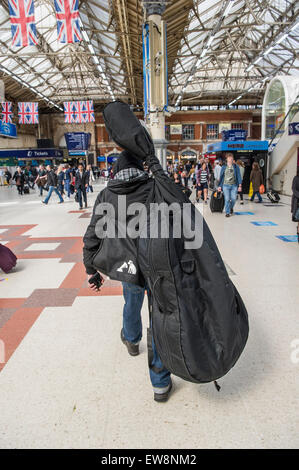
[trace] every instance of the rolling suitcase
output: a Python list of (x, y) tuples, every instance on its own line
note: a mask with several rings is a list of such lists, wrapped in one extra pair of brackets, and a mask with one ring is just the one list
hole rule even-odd
[(29, 194), (30, 193), (29, 186), (27, 185), (25, 186), (24, 187), (24, 194)]
[(14, 254), (9, 248), (5, 246), (0, 243), (0, 268), (6, 273), (8, 273), (16, 265), (17, 258)]
[(222, 192), (219, 192), (216, 190), (212, 193), (210, 201), (210, 206), (211, 212), (218, 212), (222, 213), (224, 206), (224, 196)]
[(272, 189), (268, 191), (267, 194), (268, 199), (273, 203), (278, 203), (280, 199), (280, 197), (278, 193)]

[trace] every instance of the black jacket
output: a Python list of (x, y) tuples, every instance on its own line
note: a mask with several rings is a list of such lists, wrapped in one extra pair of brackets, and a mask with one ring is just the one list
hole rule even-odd
[[(120, 281), (133, 283), (139, 285), (144, 285), (144, 281), (138, 267), (135, 274), (123, 272), (120, 269), (123, 262), (132, 261), (135, 267), (137, 267), (137, 239), (116, 237), (112, 238), (101, 238), (97, 234), (97, 223), (101, 223), (104, 216), (99, 214), (98, 211), (104, 203), (108, 203), (112, 205), (115, 211), (115, 219), (118, 220), (118, 212), (122, 215), (126, 214), (128, 205), (136, 202), (145, 203), (154, 185), (154, 180), (145, 174), (130, 181), (114, 180), (109, 180), (107, 187), (99, 193), (94, 206), (92, 218), (84, 237), (83, 258), (87, 274), (93, 274), (98, 270), (112, 278)], [(119, 196), (125, 196), (125, 203), (123, 207), (120, 202)], [(134, 217), (132, 216), (126, 216), (126, 225)], [(114, 223), (116, 235), (118, 234), (118, 224)]]
[(17, 178), (20, 177), (20, 185), (22, 185), (23, 186), (25, 182), (25, 176), (23, 172), (19, 173), (17, 171), (14, 173), (13, 180), (15, 180), (17, 183)]
[(57, 187), (57, 174), (52, 170), (47, 172), (47, 185), (50, 186)]
[(85, 190), (86, 188), (86, 184), (88, 184), (89, 180), (89, 173), (84, 170), (83, 169), (82, 178), (79, 171), (76, 172), (75, 181), (75, 188), (77, 191), (80, 187), (81, 190)]

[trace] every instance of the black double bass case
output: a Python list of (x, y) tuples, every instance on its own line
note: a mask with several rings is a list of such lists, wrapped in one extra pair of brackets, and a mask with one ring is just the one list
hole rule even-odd
[[(114, 102), (107, 105), (103, 113), (106, 126), (111, 137), (117, 144), (145, 161), (153, 176), (155, 183), (147, 204), (147, 220), (146, 229), (138, 241), (137, 261), (150, 291), (150, 317), (155, 344), (164, 366), (172, 373), (186, 380), (198, 383), (214, 381), (224, 375), (234, 366), (245, 346), (249, 331), (247, 311), (237, 290), (229, 277), (215, 242), (205, 221), (197, 209), (164, 172), (154, 153), (154, 147), (151, 137), (127, 105), (121, 102)], [(162, 205), (169, 227), (169, 236), (165, 237), (160, 229), (159, 223), (160, 217), (152, 217), (151, 204)], [(193, 228), (193, 233), (201, 233), (200, 243), (195, 243), (189, 238)], [(178, 237), (174, 229), (180, 226), (182, 234)], [(150, 228), (157, 236), (152, 238)], [(166, 211), (172, 204), (173, 210)]]

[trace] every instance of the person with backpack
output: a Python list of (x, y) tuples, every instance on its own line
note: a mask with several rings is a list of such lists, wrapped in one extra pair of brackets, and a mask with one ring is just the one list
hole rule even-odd
[(299, 168), (298, 166), (296, 175), (293, 179), (292, 184), (292, 196), (291, 205), (292, 221), (297, 222), (297, 234), (298, 244), (299, 242)]
[(258, 199), (257, 203), (262, 203), (263, 201), (260, 192), (260, 187), (263, 183), (263, 176), (258, 163), (254, 162), (252, 166), (252, 170), (250, 174), (250, 182), (252, 183), (253, 191), (250, 201), (253, 202), (256, 194), (258, 197)]
[(54, 192), (58, 195), (59, 199), (59, 203), (63, 203), (64, 201), (62, 197), (57, 188), (58, 182), (58, 178), (56, 172), (52, 169), (51, 165), (47, 165), (46, 170), (47, 168), (47, 183), (49, 188), (47, 197), (41, 202), (46, 205), (47, 205), (51, 197), (53, 192)]
[[(151, 191), (151, 180), (145, 171), (142, 162), (127, 151), (123, 151), (113, 167), (114, 179), (109, 181), (107, 186), (98, 196), (94, 206), (93, 217), (84, 237), (83, 260), (90, 281), (97, 272), (93, 264), (94, 256), (103, 242), (96, 234), (96, 227), (100, 212), (101, 202), (110, 203), (118, 212), (118, 197), (125, 194), (128, 205), (133, 202), (145, 203)], [(130, 259), (128, 262), (124, 260), (117, 269), (118, 278), (122, 281), (124, 298), (123, 319), (123, 324), (120, 335), (121, 339), (131, 356), (137, 356), (139, 352), (139, 346), (142, 336), (141, 310), (146, 288), (136, 284), (138, 273), (134, 264), (134, 260)], [(164, 368), (155, 346), (153, 339), (151, 345), (150, 368), (149, 372), (154, 394), (154, 400), (158, 402), (164, 402), (168, 400), (172, 387), (170, 372)], [(98, 285), (91, 283), (91, 289), (96, 290)], [(108, 264), (111, 256), (108, 251), (106, 260)], [(120, 257), (124, 256), (122, 248)]]
[(241, 187), (242, 181), (239, 166), (234, 163), (234, 157), (232, 153), (226, 153), (226, 164), (222, 166), (220, 174), (220, 179), (219, 184), (218, 191), (223, 191), (224, 195), (225, 203), (225, 209), (226, 217), (230, 217), (231, 214), (233, 214), (233, 209), (236, 201), (237, 195), (238, 190), (241, 191)]

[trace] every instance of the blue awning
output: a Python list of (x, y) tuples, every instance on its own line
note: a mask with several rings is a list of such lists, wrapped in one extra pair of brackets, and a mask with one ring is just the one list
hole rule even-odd
[(213, 143), (207, 145), (207, 153), (211, 153), (227, 151), (252, 151), (256, 150), (261, 151), (268, 151), (268, 141), (221, 141)]

